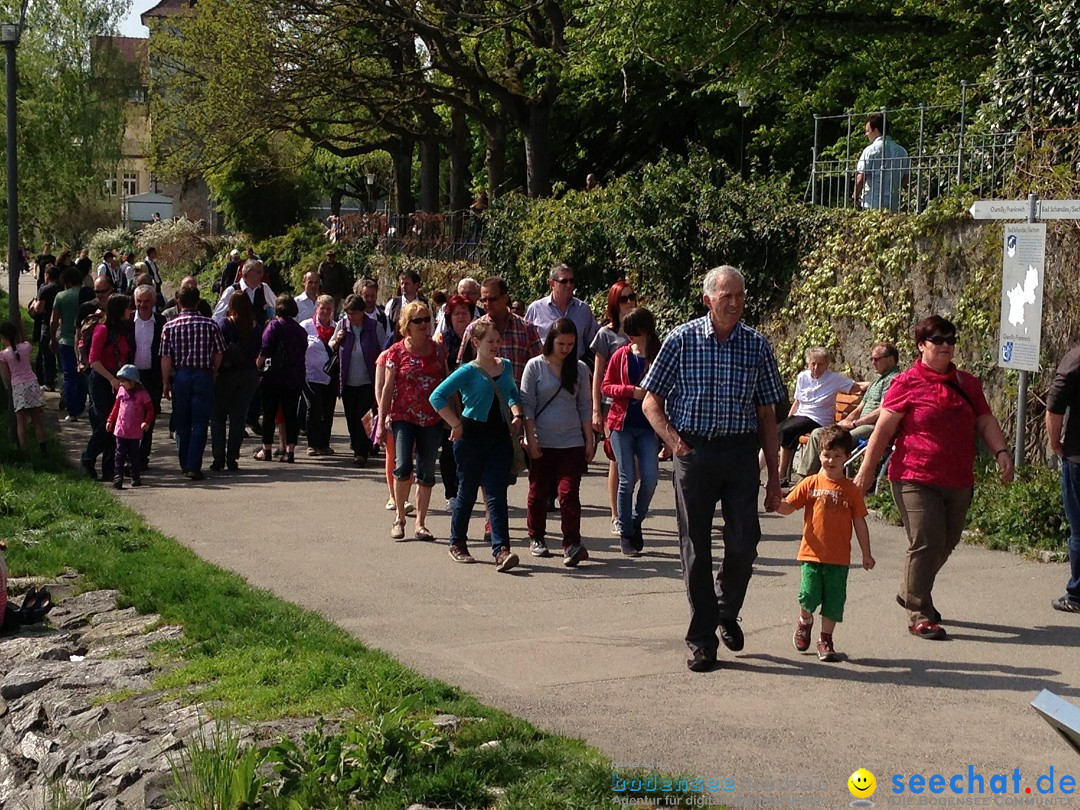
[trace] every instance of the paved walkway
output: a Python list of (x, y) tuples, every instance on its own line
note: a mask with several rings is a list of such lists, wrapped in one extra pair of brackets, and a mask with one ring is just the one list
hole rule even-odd
[[(684, 641), (688, 610), (679, 570), (670, 474), (666, 469), (645, 534), (647, 555), (635, 560), (622, 558), (609, 526), (601, 465), (595, 463), (583, 484), (583, 531), (593, 559), (576, 569), (564, 569), (559, 559), (533, 560), (524, 549), (524, 484), (511, 492), (511, 533), (524, 564), (511, 574), (497, 574), (482, 548), (473, 547), (481, 565), (452, 564), (442, 543), (392, 543), (381, 468), (355, 469), (348, 460), (340, 412), (335, 424), (335, 458), (298, 457), (295, 465), (252, 461), (248, 440), (240, 471), (193, 483), (182, 480), (163, 423), (146, 488), (118, 492), (118, 499), (204, 558), (329, 619), (422, 673), (459, 685), (483, 699), (552, 731), (583, 738), (619, 763), (648, 763), (663, 771), (737, 781), (729, 805), (788, 791), (746, 780), (825, 779), (829, 785), (816, 794), (828, 807), (851, 801), (843, 784), (861, 766), (877, 774), (881, 801), (892, 774), (1011, 773), (1016, 767), (1029, 782), (1050, 769), (1080, 777), (1080, 761), (1027, 706), (1043, 687), (1080, 699), (1080, 621), (1048, 607), (1066, 580), (1066, 565), (1034, 563), (1006, 553), (962, 545), (944, 570), (935, 593), (951, 640), (933, 643), (908, 636), (904, 612), (892, 601), (907, 545), (901, 529), (871, 522), (875, 571), (851, 571), (847, 617), (834, 638), (847, 660), (829, 665), (793, 651), (790, 638), (796, 609), (799, 517), (762, 516), (764, 534), (742, 618), (747, 648), (735, 656), (721, 649), (722, 669), (704, 676), (687, 671)], [(88, 425), (58, 423), (57, 430), (70, 447), (84, 441)], [(450, 516), (440, 507), (427, 523), (438, 539), (447, 537)]]

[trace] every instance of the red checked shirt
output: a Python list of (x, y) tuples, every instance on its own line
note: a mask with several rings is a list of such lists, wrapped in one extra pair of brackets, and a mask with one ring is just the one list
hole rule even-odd
[[(500, 330), (501, 339), (499, 356), (510, 360), (513, 367), (515, 383), (520, 386), (525, 367), (528, 360), (541, 354), (543, 350), (543, 344), (535, 325), (512, 313), (508, 313), (509, 320), (505, 330)], [(482, 321), (493, 322), (489, 315), (483, 315), (466, 328), (458, 354), (458, 365), (472, 360), (476, 353), (471, 342), (474, 325)]]
[(162, 331), (160, 355), (171, 357), (174, 369), (213, 370), (213, 354), (224, 351), (224, 343), (221, 331), (212, 320), (191, 310), (184, 310), (177, 317), (165, 324)]

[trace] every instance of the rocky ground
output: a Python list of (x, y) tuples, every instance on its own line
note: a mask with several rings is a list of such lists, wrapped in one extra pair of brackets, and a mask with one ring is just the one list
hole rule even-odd
[[(158, 615), (139, 615), (133, 608), (117, 609), (117, 591), (99, 590), (74, 595), (74, 581), (47, 582), (57, 604), (44, 624), (23, 629), (19, 635), (0, 640), (0, 807), (10, 810), (40, 810), (57, 807), (84, 807), (88, 810), (117, 810), (121, 808), (162, 808), (170, 806), (169, 792), (174, 783), (172, 770), (186, 744), (197, 735), (211, 736), (216, 725), (206, 708), (165, 695), (152, 687), (156, 669), (150, 650), (155, 642), (182, 637), (182, 628), (165, 624)], [(276, 724), (239, 730), (248, 739), (278, 737), (284, 730)], [(12, 580), (12, 596), (40, 580)], [(289, 731), (297, 732), (314, 725), (299, 720)]]

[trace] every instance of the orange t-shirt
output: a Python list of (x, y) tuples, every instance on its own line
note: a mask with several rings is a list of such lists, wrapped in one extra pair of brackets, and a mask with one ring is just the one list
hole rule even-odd
[(797, 557), (799, 561), (816, 562), (848, 566), (850, 562), (853, 519), (867, 516), (867, 511), (862, 493), (848, 478), (838, 482), (831, 481), (822, 472), (803, 479), (787, 496), (786, 501), (795, 508), (804, 508), (803, 535)]

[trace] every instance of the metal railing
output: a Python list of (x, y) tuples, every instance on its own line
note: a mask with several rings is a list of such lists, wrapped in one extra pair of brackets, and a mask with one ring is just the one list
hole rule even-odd
[[(1016, 167), (1016, 146), (1023, 132), (974, 132), (966, 130), (966, 101), (958, 108), (921, 106), (881, 111), (890, 140), (906, 146), (909, 154), (905, 159), (887, 157), (867, 166), (872, 188), (867, 198), (856, 200), (855, 193), (859, 160), (868, 142), (862, 131), (866, 115), (853, 112), (832, 116), (815, 116), (811, 174), (806, 193), (806, 201), (831, 207), (851, 208), (870, 207), (917, 213), (925, 209), (931, 200), (961, 185), (980, 196), (991, 196), (1003, 188)], [(898, 195), (888, 195), (890, 188), (897, 188)], [(889, 199), (882, 199), (882, 188)], [(879, 198), (873, 199), (874, 188)]]
[(478, 262), (483, 258), (484, 244), (483, 236), (484, 224), (483, 215), (476, 215), (470, 210), (443, 213), (419, 212), (407, 214), (395, 214), (387, 212), (378, 212), (367, 214), (344, 215), (330, 222), (328, 237), (331, 242), (351, 243), (374, 238), (376, 250), (385, 254), (444, 260), (460, 260)]

